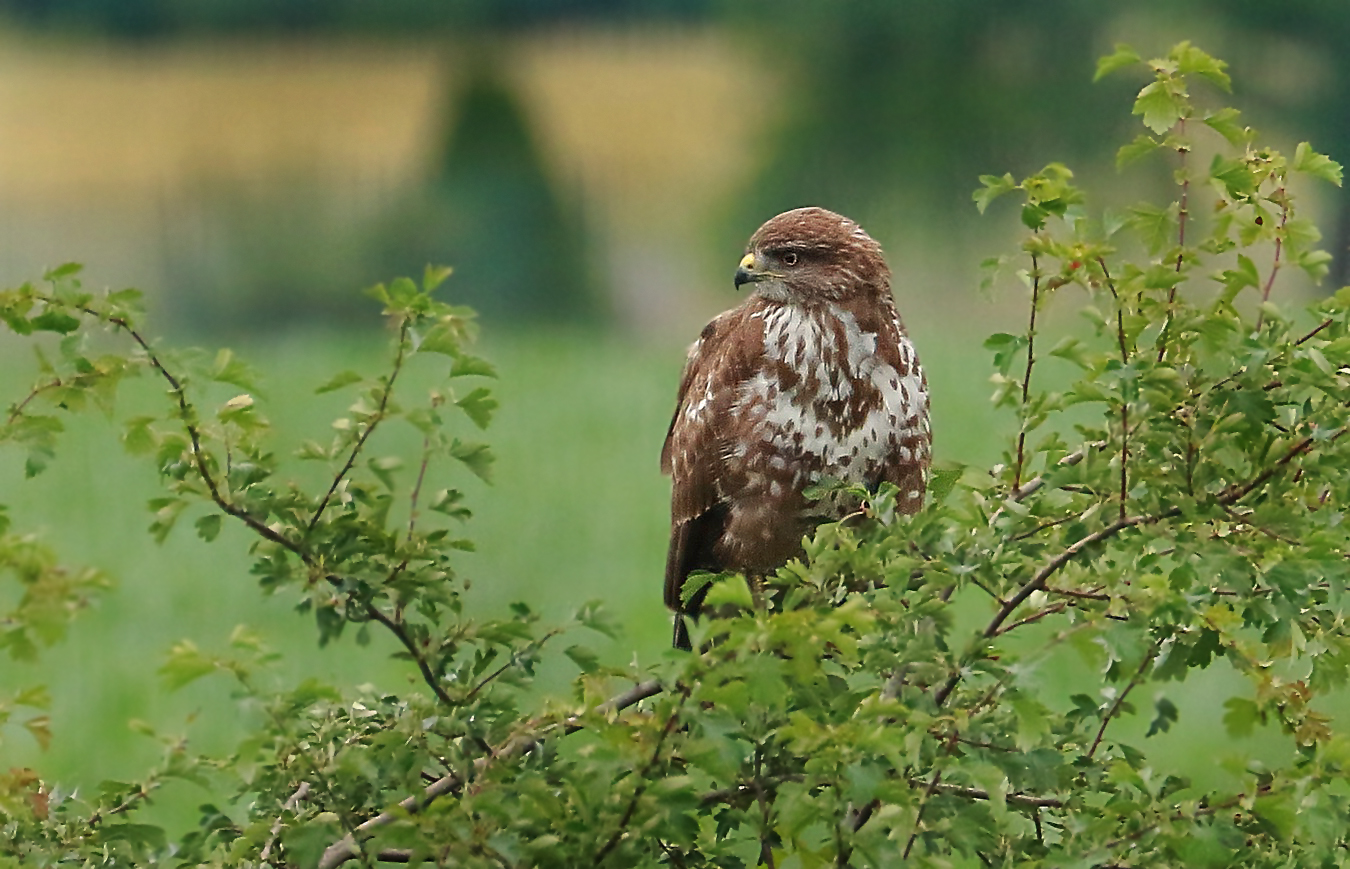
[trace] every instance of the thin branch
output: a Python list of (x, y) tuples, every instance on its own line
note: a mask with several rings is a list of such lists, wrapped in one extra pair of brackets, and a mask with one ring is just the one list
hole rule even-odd
[[(1092, 449), (1101, 449), (1108, 445), (1105, 441), (1093, 441), (1082, 446), (1060, 459), (1056, 464), (1057, 468), (1072, 467), (1082, 462)], [(1019, 503), (1045, 486), (1046, 482), (1046, 475), (1042, 474), (1030, 480), (1013, 490), (1009, 496), (1010, 500)]]
[(680, 706), (672, 712), (658, 738), (650, 758), (644, 767), (636, 773), (637, 784), (616, 829), (612, 835), (598, 851), (592, 861), (597, 868), (622, 840), (628, 831), (628, 827), (636, 811), (637, 806), (649, 783), (649, 775), (659, 760), (662, 747), (679, 719)]
[(1039, 303), (1041, 277), (1037, 254), (1032, 253), (1032, 294), (1027, 341), (1027, 353), (1026, 364), (1021, 386), (1021, 403), (1023, 419), (1019, 428), (1012, 491), (1018, 490), (1021, 485), (1021, 476), (1025, 459), (1026, 423), (1026, 407), (1029, 400), (1031, 375), (1035, 361), (1036, 316)]
[(929, 800), (939, 787), (941, 776), (941, 768), (934, 771), (932, 778), (928, 783), (917, 810), (912, 831), (907, 841), (902, 854), (902, 859), (908, 859), (914, 844), (919, 834), (923, 815)]
[[(1181, 274), (1184, 260), (1187, 219), (1189, 215), (1188, 200), (1189, 196), (1190, 176), (1187, 170), (1187, 155), (1189, 148), (1183, 143), (1178, 149), (1180, 166), (1179, 170), (1181, 190), (1178, 213), (1178, 252), (1174, 270), (1177, 275)], [(1161, 363), (1165, 357), (1166, 349), (1166, 338), (1169, 331), (1171, 306), (1175, 303), (1177, 292), (1177, 284), (1173, 284), (1168, 293), (1168, 315), (1165, 319), (1158, 340), (1159, 346), (1156, 360)], [(1178, 136), (1185, 137), (1185, 117), (1178, 120)]]
[(1009, 632), (1015, 629), (1038, 621), (1050, 615), (1064, 611), (1068, 605), (1068, 601), (1059, 601), (1035, 613), (999, 628), (994, 636), (998, 636)]
[(403, 366), (408, 342), (409, 320), (405, 318), (401, 324), (398, 341), (398, 348), (390, 374), (386, 381), (376, 410), (353, 446), (343, 467), (334, 477), (332, 482), (316, 509), (306, 529), (307, 535), (313, 531), (331, 500), (334, 494), (354, 465), (369, 438), (384, 419), (394, 385)]
[[(356, 827), (356, 834), (367, 834), (406, 815), (420, 812), (440, 797), (460, 793), (466, 781), (455, 773), (450, 773), (427, 786), (421, 793), (410, 796), (399, 802), (396, 807), (373, 817)], [(577, 715), (558, 723), (539, 728), (531, 734), (522, 734), (509, 738), (500, 746), (474, 762), (474, 775), (481, 775), (492, 762), (506, 759), (529, 750), (545, 736), (560, 729), (564, 735), (583, 729), (582, 716)], [(591, 714), (604, 714), (621, 711), (643, 700), (661, 693), (664, 689), (657, 680), (653, 679), (636, 685), (593, 708)], [(354, 836), (348, 835), (330, 845), (324, 852), (317, 869), (332, 869), (360, 855)]]
[[(1281, 197), (1281, 215), (1279, 227), (1275, 236), (1274, 253), (1271, 269), (1262, 291), (1262, 304), (1268, 302), (1276, 278), (1283, 264), (1282, 259), (1283, 241), (1290, 209), (1285, 187), (1281, 181), (1281, 186), (1275, 193)], [(1256, 330), (1260, 330), (1263, 324), (1264, 310), (1260, 310), (1256, 323)]]
[(418, 504), (428, 465), (430, 456), (429, 446), (431, 437), (427, 436), (423, 439), (422, 457), (418, 474), (413, 488), (410, 494), (410, 505), (407, 532), (407, 542), (411, 543), (419, 515)]
[(283, 803), (282, 812), (276, 819), (271, 828), (269, 837), (259, 855), (259, 862), (267, 861), (284, 825), (283, 819), (286, 812), (295, 812), (299, 803), (307, 797), (311, 789), (310, 783), (306, 781), (301, 783), (297, 790)]
[(1086, 755), (1089, 759), (1093, 758), (1103, 739), (1107, 727), (1120, 711), (1129, 693), (1141, 683), (1145, 674), (1155, 658), (1160, 647), (1156, 641), (1145, 655), (1138, 669), (1126, 686), (1120, 693), (1102, 720), (1095, 737)]
[(1299, 346), (1310, 340), (1322, 331), (1331, 326), (1335, 321), (1332, 319), (1328, 318), (1302, 337), (1296, 340), (1295, 346)]
[[(1019, 793), (1008, 793), (1002, 798), (1009, 804), (1035, 808), (1062, 808), (1065, 804), (1062, 799), (1051, 797), (1040, 797)], [(975, 800), (987, 801), (993, 798), (987, 791), (976, 788), (938, 782), (933, 792)], [(923, 783), (921, 780), (911, 780), (916, 786)]]

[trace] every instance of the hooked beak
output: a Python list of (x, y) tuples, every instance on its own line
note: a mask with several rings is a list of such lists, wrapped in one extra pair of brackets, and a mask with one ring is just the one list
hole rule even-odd
[(743, 284), (762, 280), (765, 276), (763, 272), (756, 269), (756, 259), (753, 253), (748, 252), (743, 256), (735, 273), (734, 282), (735, 286), (738, 290)]

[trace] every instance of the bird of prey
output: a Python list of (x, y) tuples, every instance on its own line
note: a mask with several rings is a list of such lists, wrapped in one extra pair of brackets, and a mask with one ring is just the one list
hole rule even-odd
[(690, 647), (684, 616), (698, 616), (703, 594), (682, 603), (682, 587), (691, 571), (733, 571), (762, 577), (801, 552), (802, 538), (821, 522), (841, 518), (845, 504), (805, 499), (803, 490), (824, 477), (874, 488), (883, 481), (898, 486), (897, 509), (914, 514), (923, 503), (931, 452), (928, 387), (914, 348), (897, 313), (891, 293), (890, 272), (880, 247), (856, 222), (820, 207), (805, 207), (774, 216), (753, 234), (735, 273), (735, 286), (752, 288), (744, 303), (715, 317), (689, 349), (661, 459), (662, 471), (672, 477), (671, 530), (665, 576), (665, 602), (675, 613), (675, 646)]

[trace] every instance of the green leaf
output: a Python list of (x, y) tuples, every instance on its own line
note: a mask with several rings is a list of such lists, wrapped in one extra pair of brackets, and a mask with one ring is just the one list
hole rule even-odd
[(603, 601), (588, 601), (575, 613), (575, 619), (584, 626), (611, 638), (616, 639), (622, 633), (620, 625), (613, 619), (612, 615), (604, 606)]
[(1150, 253), (1156, 254), (1176, 239), (1177, 207), (1175, 203), (1167, 207), (1159, 207), (1149, 203), (1141, 203), (1129, 209), (1128, 225), (1137, 232), (1148, 247)]
[(1120, 169), (1157, 150), (1161, 144), (1158, 140), (1146, 134), (1140, 134), (1131, 142), (1121, 147), (1117, 152), (1115, 162), (1116, 168)]
[(252, 369), (236, 357), (229, 348), (221, 348), (218, 352), (209, 374), (210, 379), (217, 382), (227, 383), (251, 391), (257, 391), (257, 375)]
[(361, 382), (364, 378), (359, 374), (350, 370), (344, 370), (333, 377), (315, 390), (315, 394), (322, 394), (335, 391), (351, 384)]
[(1240, 123), (1241, 114), (1236, 108), (1226, 107), (1205, 116), (1202, 122), (1221, 135), (1232, 147), (1242, 147), (1248, 143), (1253, 135), (1253, 131)]
[(1178, 720), (1179, 711), (1173, 702), (1164, 696), (1159, 696), (1155, 702), (1155, 710), (1156, 714), (1146, 733), (1146, 737), (1150, 737), (1158, 733), (1163, 733), (1169, 731), (1172, 724)]
[(486, 429), (490, 422), (493, 414), (498, 406), (498, 402), (487, 388), (479, 387), (455, 402), (469, 417), (479, 429)]
[(1227, 63), (1217, 59), (1187, 41), (1183, 41), (1173, 48), (1169, 55), (1176, 64), (1177, 71), (1185, 75), (1200, 75), (1227, 92), (1231, 92), (1231, 79), (1226, 71)]
[(492, 378), (498, 377), (495, 367), (485, 359), (462, 353), (458, 353), (454, 357), (449, 375), (450, 377), (473, 376), (480, 376)]
[(1325, 155), (1313, 151), (1308, 142), (1300, 142), (1296, 148), (1293, 164), (1293, 168), (1297, 171), (1303, 172), (1329, 182), (1338, 187), (1342, 186), (1342, 166)]
[(436, 266), (429, 264), (424, 269), (422, 284), (424, 292), (430, 294), (440, 286), (453, 272), (453, 268), (448, 266)]
[(158, 671), (166, 686), (171, 691), (176, 691), (198, 679), (215, 672), (218, 668), (217, 662), (205, 655), (190, 641), (182, 640), (171, 649), (168, 660), (162, 665)]
[(1253, 808), (1255, 815), (1265, 824), (1271, 827), (1281, 842), (1289, 842), (1293, 836), (1298, 810), (1295, 800), (1295, 794), (1291, 788), (1280, 792), (1265, 794), (1256, 798)]
[(72, 332), (79, 328), (80, 320), (64, 311), (57, 309), (49, 308), (29, 321), (33, 330), (53, 332), (64, 334)]
[(1231, 738), (1244, 738), (1251, 735), (1256, 724), (1263, 719), (1259, 707), (1253, 701), (1242, 698), (1233, 697), (1225, 701), (1223, 705), (1226, 711), (1222, 719), (1227, 733)]
[(599, 669), (600, 663), (598, 655), (587, 647), (579, 645), (573, 645), (566, 648), (564, 652), (577, 666), (582, 673), (592, 673)]
[(124, 842), (132, 846), (146, 849), (157, 850), (165, 848), (168, 843), (164, 830), (157, 826), (145, 824), (127, 823), (114, 824), (109, 823), (99, 826), (95, 832), (96, 839), (102, 843)]
[(712, 609), (724, 606), (729, 606), (744, 610), (750, 610), (754, 608), (754, 600), (746, 578), (739, 574), (729, 574), (712, 583), (705, 599), (705, 606)]
[(485, 482), (491, 482), (492, 468), (495, 458), (488, 445), (480, 443), (470, 443), (462, 442), (456, 439), (450, 447), (450, 455), (464, 464), (468, 469)]
[(1148, 84), (1139, 92), (1134, 105), (1133, 114), (1143, 116), (1143, 124), (1159, 135), (1171, 129), (1182, 116), (1186, 105), (1183, 97), (1171, 89), (1168, 82), (1160, 80)]
[(157, 444), (156, 436), (150, 427), (156, 418), (149, 416), (139, 416), (128, 420), (122, 437), (122, 441), (127, 452), (132, 455), (147, 455), (153, 452)]
[(199, 518), (194, 524), (198, 534), (204, 541), (210, 542), (216, 539), (222, 527), (223, 515), (218, 513), (213, 513)]
[(983, 186), (973, 192), (972, 197), (980, 213), (984, 213), (990, 203), (995, 199), (1018, 188), (1016, 182), (1011, 173), (1006, 173), (1002, 176), (981, 175), (979, 179)]
[(1093, 78), (1094, 83), (1122, 68), (1140, 62), (1141, 58), (1135, 50), (1125, 43), (1116, 43), (1112, 54), (1103, 56), (1098, 59), (1096, 69)]

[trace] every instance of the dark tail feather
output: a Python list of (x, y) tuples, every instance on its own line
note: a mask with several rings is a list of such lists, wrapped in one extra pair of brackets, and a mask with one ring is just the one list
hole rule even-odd
[(692, 651), (692, 648), (685, 615), (678, 613), (674, 615), (674, 627), (672, 644), (674, 648), (686, 651)]

